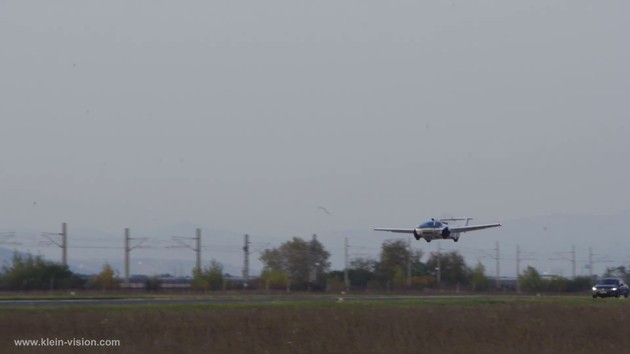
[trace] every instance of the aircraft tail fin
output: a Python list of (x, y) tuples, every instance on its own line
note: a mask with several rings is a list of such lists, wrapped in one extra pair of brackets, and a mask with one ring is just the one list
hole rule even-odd
[(466, 217), (452, 217), (450, 218), (444, 218), (440, 219), (441, 222), (445, 222), (447, 223), (450, 221), (465, 221), (465, 226), (467, 226), (469, 225), (469, 221), (473, 219), (472, 218)]

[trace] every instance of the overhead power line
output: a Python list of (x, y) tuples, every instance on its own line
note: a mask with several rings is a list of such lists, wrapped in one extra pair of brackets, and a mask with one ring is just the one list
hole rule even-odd
[[(196, 269), (198, 272), (201, 271), (201, 248), (202, 250), (201, 241), (201, 229), (197, 227), (196, 232), (196, 236), (194, 237), (172, 236), (172, 239), (179, 244), (176, 246), (165, 246), (168, 248), (188, 248), (192, 250), (196, 253)], [(184, 240), (195, 240), (195, 246), (190, 245)]]
[[(63, 222), (62, 225), (62, 229), (61, 233), (54, 233), (46, 232), (42, 233), (42, 237), (43, 237), (49, 241), (42, 241), (42, 244), (47, 245), (56, 245), (62, 249), (62, 264), (67, 267), (67, 223)], [(60, 236), (60, 240), (56, 239)]]

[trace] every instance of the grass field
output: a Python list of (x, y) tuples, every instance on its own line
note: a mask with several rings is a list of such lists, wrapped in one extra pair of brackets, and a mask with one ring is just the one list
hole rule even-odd
[[(569, 353), (630, 352), (630, 300), (618, 299), (594, 300), (586, 297), (560, 298), (549, 297), (533, 298), (492, 297), (488, 298), (421, 300), (363, 303), (308, 302), (267, 304), (218, 304), (95, 306), (0, 309), (0, 353), (321, 353)], [(14, 339), (113, 339), (120, 340), (120, 347), (16, 347)]]

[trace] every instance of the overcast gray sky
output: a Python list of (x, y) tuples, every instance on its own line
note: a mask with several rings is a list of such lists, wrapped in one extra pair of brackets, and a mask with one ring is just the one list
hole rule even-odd
[[(630, 170), (629, 163), (630, 44), (630, 1), (615, 1), (74, 1), (0, 1), (0, 224), (49, 230), (66, 221), (76, 227), (116, 230), (191, 222), (219, 229), (286, 236), (331, 230), (411, 225), (433, 215), (469, 215), (486, 222), (551, 213), (616, 213), (628, 209)], [(316, 207), (326, 206), (331, 216)]]

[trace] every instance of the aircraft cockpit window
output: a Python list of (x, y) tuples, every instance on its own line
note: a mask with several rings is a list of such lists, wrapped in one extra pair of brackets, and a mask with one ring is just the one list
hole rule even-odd
[(443, 225), (441, 222), (437, 221), (429, 221), (424, 223), (419, 226), (421, 228), (435, 228), (442, 227)]

